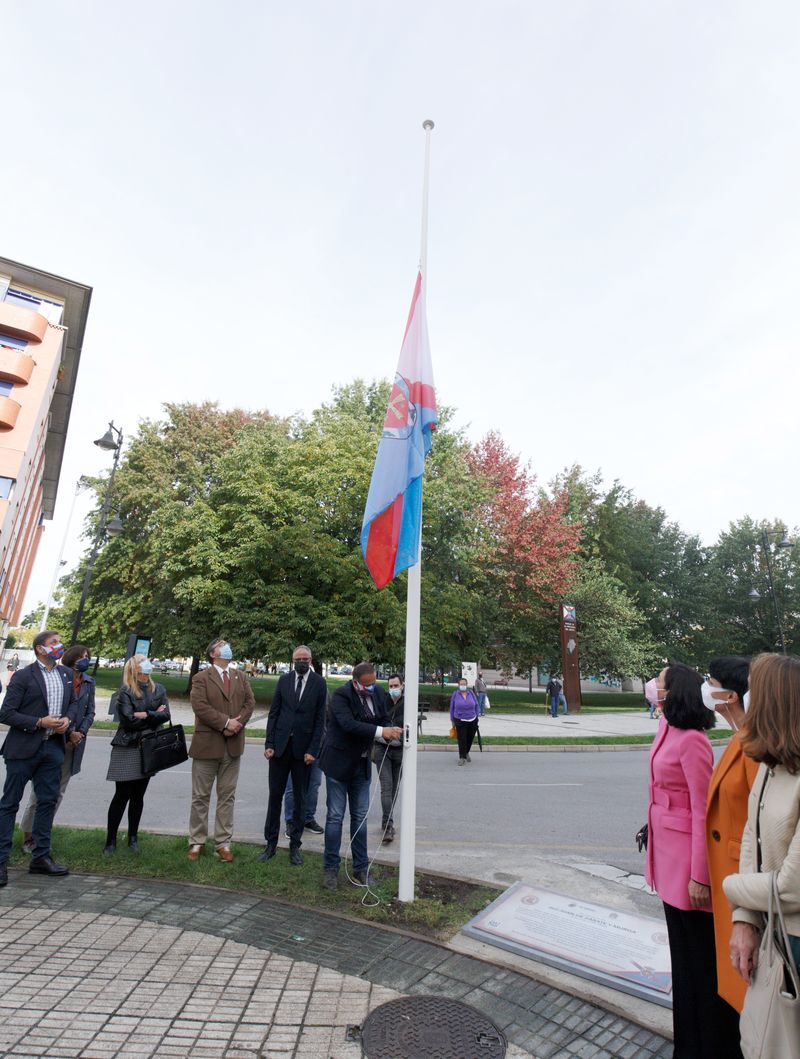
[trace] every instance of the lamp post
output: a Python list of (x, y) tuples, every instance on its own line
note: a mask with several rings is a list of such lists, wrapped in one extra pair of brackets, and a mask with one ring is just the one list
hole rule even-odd
[[(769, 531), (763, 526), (761, 533), (761, 544), (765, 557), (767, 572), (767, 580), (776, 620), (782, 654), (787, 654), (782, 621), (775, 588), (770, 541), (770, 536), (780, 536), (781, 539), (777, 542), (777, 547), (785, 550), (793, 548), (793, 543), (788, 537), (785, 531)], [(758, 601), (762, 597), (754, 586), (749, 593), (749, 598), (754, 601)]]
[(105, 451), (113, 451), (114, 457), (111, 472), (107, 485), (101, 510), (98, 528), (91, 551), (78, 607), (73, 624), (71, 640), (71, 644), (76, 644), (95, 564), (100, 545), (104, 535), (115, 536), (122, 530), (122, 524), (118, 517), (108, 520), (114, 479), (122, 449), (123, 435), (122, 431), (115, 427), (112, 420), (105, 434), (93, 443)]
[(58, 558), (54, 571), (51, 585), (47, 598), (42, 620), (40, 626), (40, 632), (46, 631), (49, 614), (52, 604), (53, 598), (61, 572), (61, 568), (65, 565), (63, 557), (78, 496), (82, 490), (89, 487), (90, 482), (82, 475), (77, 480), (73, 497), (69, 512)]

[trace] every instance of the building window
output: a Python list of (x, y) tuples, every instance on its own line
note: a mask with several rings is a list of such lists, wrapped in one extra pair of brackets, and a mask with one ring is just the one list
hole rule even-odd
[(0, 396), (4, 396), (6, 397), (10, 396), (13, 387), (12, 383), (5, 381), (0, 381)]
[(26, 350), (28, 344), (26, 340), (13, 336), (0, 333), (0, 346), (4, 346), (22, 351)]
[(0, 500), (5, 500), (9, 499), (15, 482), (15, 479), (4, 477), (0, 477)]
[(5, 302), (28, 310), (37, 312), (46, 317), (51, 324), (59, 324), (63, 313), (63, 304), (55, 302), (49, 299), (9, 286), (5, 294)]

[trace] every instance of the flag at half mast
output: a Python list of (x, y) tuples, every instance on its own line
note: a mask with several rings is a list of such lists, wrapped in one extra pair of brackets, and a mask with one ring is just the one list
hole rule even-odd
[(418, 273), (396, 375), (390, 397), (365, 509), (361, 538), (362, 549), (368, 569), (378, 589), (384, 587), (398, 574), (417, 563), (420, 547), (422, 503), (422, 487), (425, 458), (431, 446), (431, 434), (438, 422), (421, 273)]

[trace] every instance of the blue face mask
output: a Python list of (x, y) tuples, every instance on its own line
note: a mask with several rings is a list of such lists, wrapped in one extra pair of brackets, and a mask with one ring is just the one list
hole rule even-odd
[(153, 667), (149, 661), (145, 660), (141, 664), (139, 668), (141, 673), (148, 676), (152, 673)]
[(73, 668), (80, 673), (83, 673), (87, 671), (91, 663), (91, 659), (83, 658), (78, 660), (75, 664)]
[(220, 660), (229, 661), (233, 659), (232, 650), (229, 644), (225, 644), (219, 649), (218, 656)]

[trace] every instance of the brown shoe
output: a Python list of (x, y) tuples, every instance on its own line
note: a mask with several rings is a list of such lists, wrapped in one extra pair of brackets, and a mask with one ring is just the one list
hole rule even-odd
[(203, 847), (200, 845), (190, 845), (188, 852), (188, 859), (191, 861), (195, 861), (199, 858), (203, 851)]
[(222, 846), (215, 851), (215, 855), (222, 861), (228, 863), (232, 862), (234, 858), (230, 848)]

